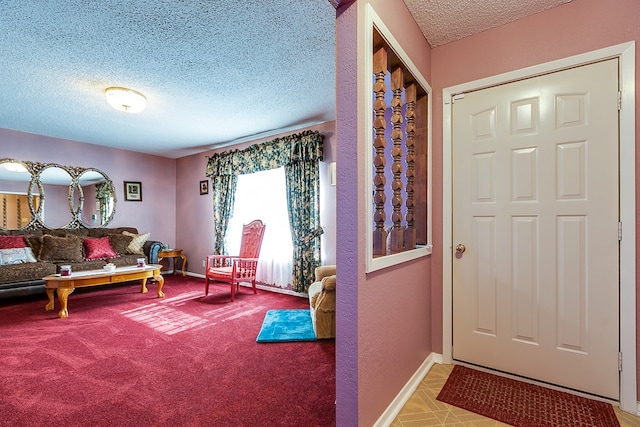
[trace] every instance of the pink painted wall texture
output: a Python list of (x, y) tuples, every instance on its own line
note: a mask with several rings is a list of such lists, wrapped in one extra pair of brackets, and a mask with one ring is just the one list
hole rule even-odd
[(366, 71), (362, 58), (373, 53), (364, 51), (366, 6), (370, 3), (420, 72), (428, 81), (430, 76), (430, 48), (401, 1), (373, 0), (356, 2), (346, 9), (338, 9), (337, 34), (338, 43), (337, 82), (337, 105), (338, 165), (337, 224), (340, 243), (337, 248), (338, 280), (341, 286), (338, 293), (337, 354), (337, 425), (373, 425), (394, 398), (431, 352), (430, 274), (431, 259), (427, 257), (366, 274), (366, 236), (372, 229), (365, 221), (367, 206), (365, 199), (366, 179), (370, 179), (371, 169), (364, 165), (372, 142), (364, 139), (363, 117), (371, 111), (365, 111), (359, 101), (371, 96), (371, 88), (362, 89), (366, 93), (359, 93)]
[[(46, 163), (55, 163), (67, 166), (94, 167), (102, 171), (114, 182), (117, 200), (115, 216), (109, 226), (134, 226), (142, 233), (151, 231), (151, 239), (166, 242), (175, 241), (176, 213), (176, 180), (175, 160), (156, 156), (53, 138), (4, 129), (0, 129), (0, 157), (5, 158)], [(124, 201), (124, 181), (125, 181), (141, 181), (143, 201), (139, 202)]]
[[(442, 178), (443, 174), (442, 155), (442, 89), (451, 86), (558, 59), (640, 39), (640, 2), (633, 0), (617, 0), (613, 2), (605, 2), (598, 0), (575, 0), (566, 4), (498, 28), (493, 29), (432, 50), (432, 83), (434, 91), (433, 132), (434, 212), (434, 230), (442, 230)], [(433, 287), (432, 325), (433, 349), (437, 352), (442, 352), (442, 234), (437, 231), (434, 235), (434, 247), (432, 275)], [(636, 53), (636, 82), (640, 71), (640, 58)], [(640, 98), (636, 97), (636, 116), (640, 113)], [(640, 134), (640, 119), (636, 117), (636, 135)], [(636, 189), (640, 174), (636, 174)], [(638, 149), (635, 156), (640, 156)]]

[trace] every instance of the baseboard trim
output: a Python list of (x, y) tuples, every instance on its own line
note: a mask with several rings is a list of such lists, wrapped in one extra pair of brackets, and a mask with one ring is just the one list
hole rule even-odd
[(433, 365), (437, 363), (442, 364), (442, 354), (430, 353), (429, 355), (405, 385), (387, 408), (373, 426), (376, 427), (389, 427), (393, 421), (406, 403), (415, 391), (420, 383), (427, 374)]
[[(272, 292), (280, 293), (303, 298), (308, 298), (308, 294), (296, 292), (288, 289), (284, 289), (272, 286), (256, 284), (256, 288), (259, 289)], [(243, 286), (250, 287), (250, 285), (241, 283), (240, 286)]]
[[(301, 293), (293, 291), (289, 289), (284, 289), (273, 286), (264, 285), (260, 284), (256, 284), (256, 288), (262, 290), (279, 293), (295, 296), (303, 298), (308, 298), (308, 293)], [(196, 277), (204, 279), (206, 275), (196, 273), (188, 272), (187, 270), (186, 274), (187, 276)], [(245, 287), (250, 287), (250, 284), (246, 283), (240, 283), (240, 286)], [(165, 274), (171, 274), (174, 272), (171, 270), (168, 272), (162, 272)]]
[(200, 274), (187, 271), (186, 274), (187, 276), (196, 277), (204, 279), (205, 277), (205, 275), (204, 274)]

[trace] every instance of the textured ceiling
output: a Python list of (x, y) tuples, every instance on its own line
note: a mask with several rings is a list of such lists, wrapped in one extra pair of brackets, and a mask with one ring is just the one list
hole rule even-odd
[(421, 29), (431, 47), (437, 47), (492, 28), (497, 27), (568, 2), (573, 0), (403, 0)]
[[(3, 0), (0, 25), (0, 128), (15, 130), (176, 158), (276, 133), (291, 131), (335, 119), (335, 6), (349, 5), (353, 0), (169, 0), (65, 0), (49, 1)], [(385, 0), (406, 3), (431, 45), (438, 46), (564, 3), (571, 0)], [(138, 115), (115, 111), (105, 102), (104, 89), (111, 86), (125, 86), (141, 92), (147, 96), (147, 109)]]
[[(217, 144), (227, 144), (252, 135), (297, 128), (335, 119), (335, 9), (328, 0), (113, 0), (67, 0), (45, 1), (3, 0), (0, 24), (0, 127), (4, 128), (157, 154), (173, 158), (207, 150)], [(125, 86), (142, 92), (147, 98), (147, 109), (138, 115), (115, 111), (105, 102), (104, 89), (111, 86)]]

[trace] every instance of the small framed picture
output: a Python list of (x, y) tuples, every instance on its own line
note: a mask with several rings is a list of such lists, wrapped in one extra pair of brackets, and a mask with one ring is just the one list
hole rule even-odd
[(142, 191), (141, 182), (125, 181), (124, 180), (125, 201), (142, 201)]
[(208, 194), (209, 190), (209, 181), (207, 180), (202, 180), (204, 181), (200, 181), (200, 195), (203, 195)]

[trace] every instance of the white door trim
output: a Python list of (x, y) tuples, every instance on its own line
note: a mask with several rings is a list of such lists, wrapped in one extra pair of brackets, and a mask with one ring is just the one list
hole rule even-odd
[(451, 99), (453, 95), (468, 91), (476, 90), (582, 65), (609, 58), (620, 58), (620, 89), (622, 93), (620, 119), (620, 213), (623, 226), (620, 253), (620, 350), (623, 354), (622, 370), (624, 374), (620, 376), (620, 407), (627, 412), (637, 413), (636, 370), (636, 273), (635, 264), (636, 260), (635, 161), (635, 42), (629, 42), (602, 49), (454, 86), (443, 89), (443, 303), (443, 363), (452, 363), (452, 225), (452, 118)]

